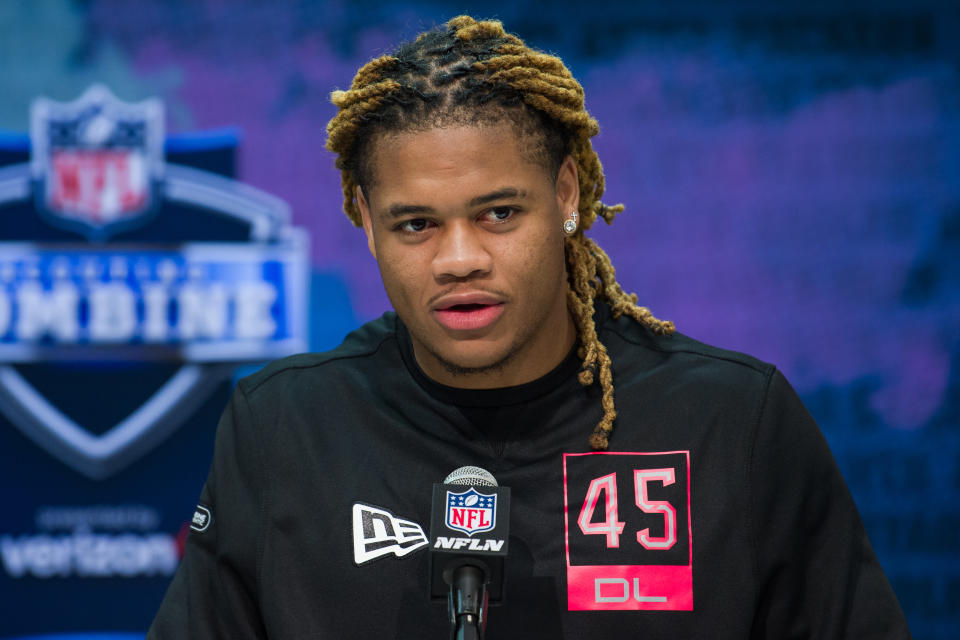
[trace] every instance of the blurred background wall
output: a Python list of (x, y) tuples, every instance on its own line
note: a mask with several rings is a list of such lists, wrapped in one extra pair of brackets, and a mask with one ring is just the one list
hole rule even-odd
[[(960, 637), (960, 60), (960, 11), (955, 3), (930, 1), (842, 3), (813, 1), (619, 2), (442, 2), (145, 0), (14, 0), (0, 3), (0, 144), (9, 153), (27, 152), (30, 103), (38, 96), (72, 101), (93, 83), (103, 83), (124, 101), (157, 97), (165, 103), (167, 135), (175, 137), (232, 126), (236, 178), (288, 202), (294, 225), (309, 231), (311, 276), (309, 347), (319, 351), (336, 345), (347, 330), (390, 307), (362, 235), (341, 213), (339, 177), (324, 146), (330, 90), (346, 87), (362, 62), (459, 13), (498, 18), (530, 44), (560, 55), (585, 87), (588, 107), (602, 126), (595, 143), (607, 173), (607, 202), (627, 204), (612, 227), (595, 226), (592, 235), (611, 255), (623, 287), (687, 335), (775, 363), (785, 372), (819, 422), (844, 472), (874, 545), (919, 640)], [(0, 512), (0, 540), (6, 545), (0, 583), (0, 638), (73, 631), (144, 632), (163, 593), (169, 574), (93, 577), (69, 572), (44, 578), (9, 565), (24, 541), (64, 536), (52, 515), (65, 509), (122, 506), (132, 523), (140, 508), (150, 530), (175, 536), (190, 513), (205, 476), (215, 419), (225, 399), (226, 388), (133, 467), (106, 479), (91, 480), (62, 464), (5, 422), (0, 447), (2, 494), (10, 508)], [(167, 494), (161, 507), (150, 494), (162, 485)]]

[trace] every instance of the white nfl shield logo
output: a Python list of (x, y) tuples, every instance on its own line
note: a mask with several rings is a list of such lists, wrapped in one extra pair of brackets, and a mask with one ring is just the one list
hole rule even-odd
[(92, 239), (103, 239), (111, 234), (137, 224), (149, 214), (155, 202), (155, 189), (164, 172), (163, 140), (163, 105), (157, 98), (135, 103), (121, 102), (103, 85), (94, 85), (73, 102), (62, 103), (43, 98), (35, 100), (31, 109), (31, 173), (38, 186), (38, 208), (53, 224), (80, 232)]
[(492, 530), (496, 525), (496, 494), (481, 494), (471, 487), (469, 490), (459, 493), (447, 491), (446, 525), (449, 529), (462, 532), (470, 536), (476, 533)]

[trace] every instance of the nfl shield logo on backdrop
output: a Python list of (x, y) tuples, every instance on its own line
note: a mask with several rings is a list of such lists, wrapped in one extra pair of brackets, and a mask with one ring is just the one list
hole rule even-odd
[[(207, 144), (205, 134), (164, 137), (162, 103), (155, 99), (130, 104), (119, 101), (106, 88), (94, 86), (73, 102), (61, 103), (39, 97), (32, 106), (30, 162), (0, 164), (0, 425), (6, 420), (55, 458), (92, 480), (102, 480), (127, 467), (168, 438), (228, 380), (235, 365), (272, 359), (305, 350), (310, 251), (304, 231), (291, 225), (289, 208), (284, 201), (234, 179), (231, 165), (236, 139)], [(228, 148), (219, 173), (193, 156)], [(99, 395), (111, 413), (92, 412), (81, 400)]]
[(496, 523), (496, 506), (497, 494), (488, 495), (479, 493), (475, 489), (471, 488), (463, 493), (447, 492), (447, 502), (446, 525), (449, 529), (460, 531), (470, 536), (476, 533), (492, 530)]
[(163, 177), (164, 163), (163, 105), (157, 98), (135, 103), (123, 103), (102, 85), (94, 85), (74, 102), (62, 103), (43, 98), (36, 100), (31, 108), (31, 135), (34, 146), (31, 167), (32, 178), (38, 183), (38, 209), (55, 225), (83, 233), (92, 240), (102, 240), (113, 233), (142, 223), (154, 207), (156, 186)]

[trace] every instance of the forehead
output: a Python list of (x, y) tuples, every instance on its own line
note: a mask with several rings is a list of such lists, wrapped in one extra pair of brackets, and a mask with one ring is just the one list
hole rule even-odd
[(537, 191), (552, 186), (554, 178), (542, 164), (531, 157), (524, 149), (525, 138), (510, 124), (487, 126), (453, 126), (386, 134), (373, 141), (370, 159), (374, 175), (368, 190), (375, 206), (400, 197), (442, 199), (447, 196), (462, 197), (475, 190), (486, 191), (507, 186), (514, 186)]
[(478, 131), (484, 136), (495, 138), (502, 143), (510, 138), (509, 150), (524, 154), (527, 160), (540, 164), (551, 173), (555, 173), (560, 161), (563, 152), (553, 148), (556, 144), (535, 124), (531, 115), (524, 112), (515, 113), (511, 111), (487, 109), (468, 117), (462, 114), (448, 117), (438, 116), (430, 120), (393, 130), (386, 130), (374, 127), (370, 136), (356, 149), (360, 154), (357, 170), (362, 184), (376, 181), (379, 165), (377, 153), (396, 144), (432, 139), (433, 143), (452, 141), (456, 138), (465, 137), (468, 131)]

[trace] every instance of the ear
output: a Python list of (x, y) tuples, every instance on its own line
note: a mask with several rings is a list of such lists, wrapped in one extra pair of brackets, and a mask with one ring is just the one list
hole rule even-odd
[(374, 239), (372, 220), (369, 205), (364, 195), (361, 187), (358, 184), (355, 188), (355, 197), (361, 216), (363, 228), (367, 237), (368, 243), (368, 248), (371, 254), (375, 259), (377, 258)]
[(561, 222), (567, 218), (571, 211), (578, 211), (580, 194), (579, 189), (579, 179), (577, 166), (572, 156), (567, 155), (561, 163), (556, 180), (556, 194), (558, 206), (560, 208)]

